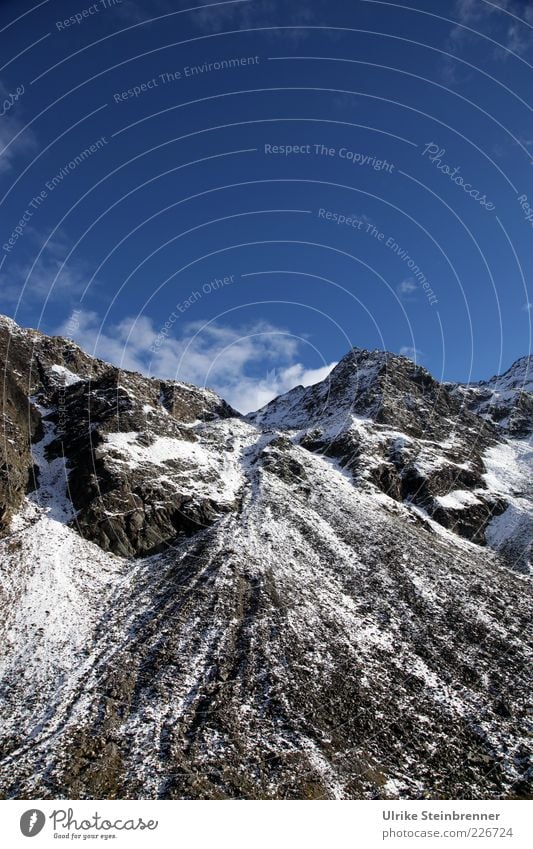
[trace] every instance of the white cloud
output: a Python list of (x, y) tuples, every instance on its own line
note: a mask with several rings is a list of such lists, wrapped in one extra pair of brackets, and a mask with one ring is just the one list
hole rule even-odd
[(100, 317), (96, 312), (87, 310), (76, 310), (76, 318), (74, 323), (69, 318), (54, 330), (54, 335), (71, 336), (78, 345), (89, 354), (97, 357), (127, 370), (142, 372), (147, 372), (147, 353), (156, 335), (149, 319), (139, 318), (136, 325), (136, 335), (130, 344), (126, 343), (129, 330), (133, 323), (133, 319), (126, 319), (117, 325), (104, 327)]
[(410, 295), (414, 293), (417, 289), (417, 285), (415, 281), (410, 278), (407, 278), (400, 282), (400, 283), (397, 287), (398, 294), (403, 295)]
[(333, 362), (319, 368), (313, 369), (308, 369), (299, 362), (284, 368), (268, 371), (263, 379), (257, 380), (250, 378), (239, 381), (238, 385), (229, 389), (230, 404), (242, 412), (249, 412), (259, 409), (273, 399), (299, 385), (304, 386), (310, 386), (325, 379), (337, 363)]
[[(298, 385), (308, 386), (325, 378), (337, 363), (333, 362), (314, 369), (307, 368), (300, 360), (303, 341), (284, 330), (263, 320), (239, 329), (219, 324), (186, 323), (178, 333), (176, 324), (169, 335), (162, 337), (149, 317), (126, 318), (116, 324), (102, 327), (100, 318), (95, 312), (83, 311), (78, 318), (79, 326), (74, 332), (74, 340), (88, 352), (123, 368), (170, 379), (182, 380), (200, 386), (210, 386), (234, 407), (244, 413), (257, 409), (279, 395)], [(54, 331), (60, 335), (69, 333), (69, 321)]]
[(525, 303), (523, 307), (523, 310), (529, 312), (533, 312), (533, 303), (528, 301), (528, 302)]
[(415, 347), (411, 346), (402, 346), (400, 349), (400, 354), (409, 358), (416, 361), (423, 356), (423, 352)]

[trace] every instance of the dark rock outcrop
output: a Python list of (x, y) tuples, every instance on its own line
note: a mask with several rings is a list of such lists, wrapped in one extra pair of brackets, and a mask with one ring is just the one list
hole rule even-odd
[(21, 329), (16, 323), (6, 317), (0, 317), (0, 359), (3, 364), (0, 387), (0, 408), (2, 415), (2, 433), (0, 445), (0, 534), (4, 532), (11, 517), (21, 504), (26, 493), (35, 487), (34, 466), (31, 449), (31, 445), (42, 437), (41, 415), (36, 405), (36, 395), (46, 405), (57, 399), (60, 377), (60, 373), (51, 371), (53, 366), (65, 368), (85, 377), (102, 372), (108, 367), (84, 353), (77, 345), (60, 337), (48, 337), (38, 331)]
[(125, 556), (151, 553), (212, 523), (219, 514), (229, 509), (228, 503), (218, 504), (211, 498), (180, 490), (178, 461), (165, 469), (177, 481), (175, 486), (168, 486), (168, 478), (160, 480), (162, 469), (155, 470), (148, 460), (136, 469), (115, 460), (112, 450), (106, 450), (106, 441), (111, 434), (134, 433), (137, 444), (151, 445), (158, 437), (192, 442), (196, 438), (187, 428), (192, 422), (213, 420), (239, 415), (213, 392), (182, 383), (145, 378), (139, 374), (127, 372), (88, 356), (75, 344), (59, 337), (47, 337), (37, 331), (24, 330), (5, 318), (0, 324), (0, 351), (5, 363), (2, 402), (4, 417), (3, 455), (0, 470), (0, 525), (5, 528), (29, 489), (35, 488), (32, 444), (43, 437), (43, 419), (54, 428), (46, 446), (46, 456), (50, 459), (65, 457), (69, 472), (69, 496), (76, 514), (73, 524), (81, 534), (103, 548)]

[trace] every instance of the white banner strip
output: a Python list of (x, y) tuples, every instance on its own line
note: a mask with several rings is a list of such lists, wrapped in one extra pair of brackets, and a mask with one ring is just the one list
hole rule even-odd
[(67, 845), (115, 846), (119, 849), (130, 847), (193, 847), (197, 849), (269, 849), (289, 847), (309, 849), (388, 847), (480, 847), (488, 846), (517, 849), (533, 846), (532, 803), (525, 801), (421, 801), (417, 802), (359, 801), (58, 801), (1, 801), (2, 845), (6, 847), (45, 847)]

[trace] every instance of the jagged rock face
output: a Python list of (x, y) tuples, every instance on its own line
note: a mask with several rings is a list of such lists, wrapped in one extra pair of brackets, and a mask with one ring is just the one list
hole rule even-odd
[(65, 364), (59, 344), (56, 365), (44, 359), (42, 377), (31, 384), (35, 421), (30, 464), (35, 464), (37, 485), (14, 515), (0, 544), (0, 620), (5, 651), (0, 660), (0, 793), (6, 798), (515, 798), (529, 796), (527, 721), (530, 583), (524, 573), (531, 558), (531, 450), (523, 440), (501, 439), (496, 428), (467, 411), (449, 392), (401, 357), (354, 351), (327, 382), (287, 394), (253, 416), (241, 418), (210, 391), (125, 373), (101, 363)]
[[(4, 527), (30, 487), (36, 484), (30, 444), (42, 436), (43, 421), (54, 428), (54, 436), (46, 443), (46, 456), (50, 459), (65, 457), (69, 470), (69, 493), (75, 513), (72, 522), (83, 536), (103, 548), (125, 556), (151, 553), (212, 523), (232, 502), (231, 494), (217, 474), (216, 458), (210, 456), (212, 487), (199, 492), (191, 477), (203, 449), (192, 449), (197, 437), (186, 426), (196, 421), (209, 421), (238, 414), (214, 393), (178, 382), (153, 380), (134, 373), (127, 373), (85, 355), (76, 345), (59, 338), (48, 338), (34, 331), (24, 332), (7, 321), (0, 328), (0, 339), (8, 356), (4, 386), (6, 421), (14, 440), (6, 443), (2, 484)], [(133, 461), (131, 453), (144, 454)]]
[(31, 454), (31, 444), (42, 436), (41, 417), (35, 405), (31, 400), (37, 392), (49, 398), (56, 394), (61, 375), (61, 369), (72, 370), (82, 377), (100, 373), (105, 365), (85, 354), (80, 348), (67, 340), (57, 337), (53, 338), (47, 337), (37, 331), (23, 330), (14, 322), (4, 317), (0, 317), (0, 358), (3, 365), (0, 389), (0, 402), (3, 421), (3, 430), (0, 448), (0, 535), (13, 514), (21, 504), (26, 493), (36, 486), (34, 465)]
[[(69, 465), (69, 493), (76, 512), (73, 522), (80, 533), (106, 550), (125, 556), (153, 553), (213, 522), (233, 502), (221, 486), (200, 492), (190, 477), (201, 450), (193, 446), (197, 439), (186, 423), (235, 415), (234, 411), (213, 393), (182, 384), (147, 379), (138, 374), (129, 374), (110, 367), (98, 380), (78, 381), (64, 390), (62, 410), (50, 413), (49, 420), (62, 430), (46, 449), (49, 456), (65, 456)], [(216, 469), (212, 468), (211, 477), (216, 481)]]
[(527, 437), (533, 433), (533, 354), (517, 360), (510, 369), (501, 376), (496, 376), (487, 381), (466, 385), (456, 384), (448, 386), (453, 395), (479, 416), (493, 423), (504, 432), (515, 437)]
[[(195, 434), (186, 424), (236, 415), (234, 411), (213, 393), (183, 384), (171, 384), (109, 369), (98, 381), (85, 381), (72, 386), (65, 396), (63, 414), (65, 432), (48, 445), (49, 456), (64, 454), (70, 466), (70, 493), (76, 513), (74, 521), (79, 532), (102, 548), (125, 556), (152, 553), (207, 526), (235, 503), (235, 490), (224, 481), (222, 457), (204, 445), (199, 446)], [(199, 465), (205, 465), (202, 487), (198, 485), (196, 473)], [(58, 413), (50, 415), (52, 422), (58, 419)]]

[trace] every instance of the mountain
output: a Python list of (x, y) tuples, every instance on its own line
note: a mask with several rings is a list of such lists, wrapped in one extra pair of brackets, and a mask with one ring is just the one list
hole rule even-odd
[[(479, 544), (491, 543), (516, 568), (529, 572), (531, 556), (530, 542), (533, 537), (530, 501), (527, 497), (530, 451), (527, 442), (502, 440), (505, 423), (500, 417), (497, 428), (492, 419), (465, 404), (466, 386), (460, 392), (437, 381), (425, 370), (404, 357), (382, 352), (353, 349), (333, 370), (327, 380), (310, 388), (297, 387), (247, 418), (262, 428), (290, 429), (292, 441), (322, 456), (334, 458), (349, 474), (358, 488), (377, 489), (424, 518), (430, 518), (459, 535)], [(530, 408), (529, 425), (533, 422), (532, 394), (524, 391), (516, 368), (514, 389), (505, 375), (507, 410), (516, 410), (520, 403), (521, 415)], [(517, 421), (509, 411), (505, 421)]]
[(5, 365), (2, 392), (4, 431), (0, 477), (0, 609), (2, 613), (0, 791), (4, 798), (521, 798), (529, 796), (527, 717), (532, 520), (530, 448), (524, 436), (530, 391), (520, 381), (522, 361), (490, 385), (525, 420), (517, 432), (510, 415), (499, 417), (476, 405), (487, 387), (445, 386), (403, 356), (352, 349), (323, 383), (290, 391), (251, 416), (241, 416), (210, 390), (125, 372), (88, 356), (69, 340), (47, 337), (0, 318), (0, 345)]

